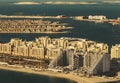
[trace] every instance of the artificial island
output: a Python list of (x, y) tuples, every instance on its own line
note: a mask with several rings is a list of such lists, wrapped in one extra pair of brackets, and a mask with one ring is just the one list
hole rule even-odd
[[(53, 76), (71, 79), (79, 83), (108, 83), (118, 81), (120, 81), (120, 76), (119, 72), (113, 77), (109, 77), (106, 75), (114, 72), (111, 72), (117, 68), (118, 68), (118, 72), (119, 70), (119, 66), (114, 64), (114, 68), (113, 65), (111, 68), (110, 64), (112, 60), (117, 62), (118, 61), (119, 63), (119, 58), (120, 58), (119, 54), (120, 48), (119, 50), (120, 45), (116, 45), (111, 48), (111, 55), (109, 54), (108, 45), (103, 43), (100, 43), (93, 41), (85, 39), (77, 38), (64, 37), (58, 38), (51, 38), (47, 36), (44, 37), (40, 37), (35, 39), (35, 41), (23, 41), (22, 39), (16, 38), (11, 39), (10, 42), (6, 43), (0, 43), (0, 68), (3, 69), (18, 71), (31, 73), (38, 74), (48, 75)], [(110, 69), (112, 68), (113, 70)]]
[(82, 21), (86, 21), (98, 23), (108, 23), (114, 25), (120, 25), (120, 17), (114, 18), (110, 19), (112, 18), (107, 18), (107, 16), (103, 15), (95, 15), (81, 16), (67, 16), (63, 15), (53, 16), (21, 16), (11, 15), (13, 16), (7, 15), (1, 15), (0, 13), (0, 18), (14, 18), (19, 19), (17, 18), (28, 19), (33, 19), (38, 18), (36, 19), (40, 18), (38, 19), (45, 19), (43, 18), (47, 19), (45, 18), (50, 19), (64, 19), (69, 18), (70, 19)]
[[(48, 75), (53, 76), (65, 78), (73, 80), (79, 83), (108, 83), (113, 82), (120, 81), (120, 63), (119, 65), (120, 59), (120, 46), (119, 44), (113, 45), (110, 52), (110, 48), (107, 44), (101, 43), (96, 42), (91, 40), (78, 38), (63, 37), (59, 38), (51, 38), (47, 36), (43, 37), (40, 37), (35, 39), (35, 41), (25, 41), (21, 39), (17, 38), (13, 38), (7, 43), (0, 43), (0, 69), (4, 69), (23, 72), (38, 74)], [(64, 33), (68, 32), (63, 30), (67, 30), (72, 28), (73, 27), (69, 27), (68, 24), (64, 23), (55, 22), (39, 20), (38, 18), (48, 18), (59, 19), (70, 18), (75, 20), (86, 21), (92, 21), (98, 23), (111, 23), (114, 25), (119, 25), (120, 23), (120, 18), (114, 19), (107, 19), (106, 16), (101, 15), (97, 15), (93, 16), (92, 15), (88, 16), (79, 16), (67, 17), (62, 15), (56, 16), (12, 16), (0, 15), (0, 18), (4, 18), (0, 21), (0, 33), (45, 33), (49, 34), (54, 33)], [(6, 18), (16, 18), (11, 20), (6, 20)]]
[(120, 17), (119, 17), (116, 19), (108, 19), (106, 16), (102, 15), (91, 15), (87, 16), (77, 16), (73, 17), (73, 19), (82, 21), (86, 21), (98, 23), (108, 23), (114, 25), (120, 25)]
[(18, 20), (0, 20), (0, 33), (45, 33), (49, 34), (56, 33), (65, 33), (69, 32), (65, 30), (67, 30), (72, 28), (73, 27), (69, 27), (67, 23), (61, 23), (57, 22), (45, 21), (41, 20), (37, 19), (39, 20), (35, 19), (37, 20), (33, 19), (26, 19), (20, 20), (20, 19)]

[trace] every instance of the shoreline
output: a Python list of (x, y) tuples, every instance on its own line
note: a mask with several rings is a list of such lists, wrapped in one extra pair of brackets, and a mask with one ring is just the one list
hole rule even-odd
[(1, 66), (0, 64), (0, 69), (12, 71), (26, 73), (40, 75), (49, 76), (53, 77), (62, 78), (74, 81), (77, 83), (104, 83), (102, 82), (106, 83), (109, 82), (107, 83), (112, 82), (116, 82), (120, 80), (116, 79), (112, 79), (100, 78), (95, 76), (91, 77), (90, 78), (77, 76), (72, 74), (73, 73), (67, 74), (62, 73), (47, 71), (37, 71), (25, 68), (21, 68), (23, 67), (19, 68), (5, 66)]
[(5, 33), (10, 34), (24, 34), (22, 33), (27, 34), (58, 34), (69, 33), (69, 31), (65, 31), (61, 32), (0, 32), (0, 34), (7, 34)]

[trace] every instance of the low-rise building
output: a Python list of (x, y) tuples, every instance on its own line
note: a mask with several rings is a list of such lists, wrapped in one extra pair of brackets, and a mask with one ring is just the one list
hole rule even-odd
[(93, 16), (92, 15), (88, 16), (88, 19), (93, 20), (102, 20), (106, 19), (106, 16), (101, 15), (97, 15)]

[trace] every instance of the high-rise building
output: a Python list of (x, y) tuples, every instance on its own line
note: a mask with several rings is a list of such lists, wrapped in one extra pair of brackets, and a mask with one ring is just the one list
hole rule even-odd
[(16, 47), (16, 46), (21, 45), (23, 41), (21, 41), (23, 40), (18, 38), (14, 38), (10, 40), (10, 44)]
[(96, 73), (106, 72), (110, 71), (110, 55), (105, 53), (99, 53), (89, 52), (85, 54), (84, 57), (84, 66), (87, 70), (87, 73), (90, 74), (98, 74)]
[(53, 59), (57, 57), (58, 56), (61, 49), (59, 48), (51, 48), (47, 49), (47, 55), (46, 55), (49, 59)]
[(46, 37), (42, 37), (36, 38), (36, 43), (41, 44), (45, 45), (43, 46), (46, 47), (47, 47), (49, 43), (50, 45), (51, 43), (51, 37), (50, 39), (47, 35)]
[(75, 50), (73, 49), (68, 49), (66, 53), (66, 57), (67, 55), (66, 60), (67, 64), (71, 69), (75, 69), (78, 68), (80, 63), (79, 64), (80, 60), (79, 62), (80, 58), (79, 60), (80, 57), (76, 54), (75, 55)]
[(117, 59), (115, 60), (120, 59), (120, 44), (116, 44), (115, 46), (112, 46), (111, 51), (111, 59)]
[(12, 45), (8, 43), (4, 44), (0, 44), (0, 53), (2, 53), (11, 54), (12, 52)]
[(28, 57), (29, 55), (29, 46), (28, 48), (25, 44), (24, 46), (19, 46), (15, 48), (18, 50), (17, 53), (18, 56), (23, 56)]
[[(59, 49), (59, 51), (57, 51), (57, 55), (56, 55), (53, 57), (51, 57), (51, 61), (49, 65), (49, 68), (54, 68), (58, 66), (64, 66), (65, 62), (64, 64), (64, 58), (66, 54), (66, 53), (63, 49)], [(55, 54), (56, 54), (56, 53), (55, 52)], [(65, 59), (65, 61), (66, 61), (66, 60)]]
[(40, 59), (44, 59), (45, 57), (45, 50), (43, 46), (39, 47), (40, 46), (34, 46), (36, 47), (31, 47), (33, 48), (29, 49), (29, 56), (32, 57), (39, 58)]

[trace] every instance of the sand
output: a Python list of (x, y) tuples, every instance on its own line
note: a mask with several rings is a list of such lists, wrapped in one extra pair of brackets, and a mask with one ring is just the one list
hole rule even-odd
[(33, 74), (43, 75), (55, 77), (63, 78), (72, 80), (77, 82), (78, 83), (95, 83), (102, 82), (100, 83), (107, 82), (116, 81), (120, 80), (120, 79), (114, 79), (112, 78), (113, 79), (109, 79), (107, 78), (108, 79), (104, 78), (92, 77), (89, 78), (85, 77), (76, 76), (71, 73), (72, 74), (67, 74), (55, 72), (45, 71), (38, 71), (40, 72), (29, 69), (23, 68), (17, 68), (5, 66), (0, 66), (0, 69), (8, 70), (12, 71), (23, 72)]

